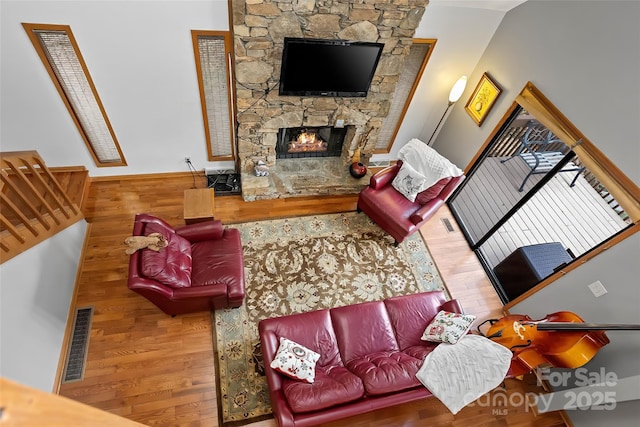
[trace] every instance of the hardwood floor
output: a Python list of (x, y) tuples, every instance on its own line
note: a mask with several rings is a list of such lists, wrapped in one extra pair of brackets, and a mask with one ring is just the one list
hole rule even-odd
[[(61, 385), (59, 394), (150, 426), (218, 426), (212, 332), (209, 313), (196, 313), (173, 318), (166, 315), (145, 299), (127, 289), (128, 257), (124, 252), (123, 240), (130, 234), (134, 215), (140, 211), (158, 215), (174, 225), (182, 224), (183, 190), (194, 187), (190, 176), (152, 179), (146, 178), (94, 182), (89, 191), (84, 213), (90, 225), (78, 281), (77, 307), (94, 306), (94, 314), (84, 380)], [(449, 212), (445, 207), (421, 230), (452, 297), (460, 299), (467, 312), (477, 314), (480, 320), (501, 315), (502, 305), (476, 259), (470, 251)], [(395, 407), (333, 423), (326, 426), (458, 426), (565, 426), (558, 413), (537, 416), (523, 405), (491, 406), (479, 404), (465, 408), (454, 417), (436, 398)], [(215, 196), (216, 218), (227, 224), (270, 218), (350, 211), (355, 210), (357, 197), (295, 198), (246, 203), (238, 196)], [(507, 395), (540, 390), (528, 381), (507, 380), (506, 385)], [(456, 231), (449, 234), (441, 221), (448, 216)], [(275, 427), (273, 419), (250, 424), (254, 427)], [(196, 181), (199, 187), (204, 187), (204, 182)], [(491, 393), (506, 393), (498, 390)]]

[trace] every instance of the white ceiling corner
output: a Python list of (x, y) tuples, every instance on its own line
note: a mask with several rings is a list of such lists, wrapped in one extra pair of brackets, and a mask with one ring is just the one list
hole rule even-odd
[(456, 7), (473, 8), (493, 10), (507, 12), (528, 0), (429, 0), (429, 4)]

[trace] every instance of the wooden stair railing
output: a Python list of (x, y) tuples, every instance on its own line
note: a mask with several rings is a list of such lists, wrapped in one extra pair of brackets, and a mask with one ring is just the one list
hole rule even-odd
[(0, 152), (0, 258), (2, 263), (14, 257), (84, 218), (82, 211), (59, 182), (36, 151)]
[(0, 424), (4, 427), (22, 427), (39, 426), (58, 427), (75, 426), (110, 427), (145, 427), (145, 425), (112, 413), (54, 394), (49, 393), (0, 377), (0, 388), (2, 392), (0, 396)]

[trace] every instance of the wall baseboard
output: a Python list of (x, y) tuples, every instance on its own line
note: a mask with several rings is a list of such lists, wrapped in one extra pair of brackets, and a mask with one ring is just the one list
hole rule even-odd
[[(192, 172), (168, 172), (164, 173), (143, 174), (127, 175), (117, 175), (111, 176), (91, 177), (91, 182), (108, 182), (116, 180), (121, 181), (131, 180), (146, 179), (158, 178), (167, 177), (173, 177), (177, 178), (182, 177), (188, 177), (192, 176)], [(204, 176), (204, 171), (197, 171), (197, 176)]]

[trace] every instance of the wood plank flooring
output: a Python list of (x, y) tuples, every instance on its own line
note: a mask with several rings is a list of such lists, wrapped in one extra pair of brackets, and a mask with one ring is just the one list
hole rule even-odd
[[(197, 313), (170, 318), (148, 301), (127, 289), (128, 260), (123, 242), (130, 233), (134, 216), (139, 212), (154, 213), (176, 226), (182, 224), (183, 191), (194, 186), (191, 177), (168, 177), (155, 179), (147, 178), (93, 182), (89, 191), (85, 214), (90, 226), (78, 281), (77, 307), (93, 306), (95, 308), (84, 380), (61, 385), (59, 394), (150, 426), (218, 426), (212, 332), (209, 313)], [(502, 305), (447, 209), (443, 209), (421, 230), (452, 297), (461, 299), (465, 311), (479, 315), (479, 320), (500, 315)], [(522, 405), (492, 406), (478, 404), (465, 408), (454, 417), (436, 398), (395, 407), (329, 424), (333, 427), (348, 425), (365, 427), (382, 426), (545, 426), (552, 427), (565, 425), (558, 413), (537, 416)], [(227, 224), (263, 219), (355, 210), (357, 196), (279, 199), (246, 203), (238, 196), (215, 197), (216, 217)], [(528, 381), (507, 380), (506, 395), (538, 391), (538, 387)], [(442, 217), (449, 217), (456, 230), (449, 234), (441, 221)], [(275, 427), (273, 419), (250, 424), (254, 427)], [(196, 187), (204, 188), (204, 181), (197, 180)]]

